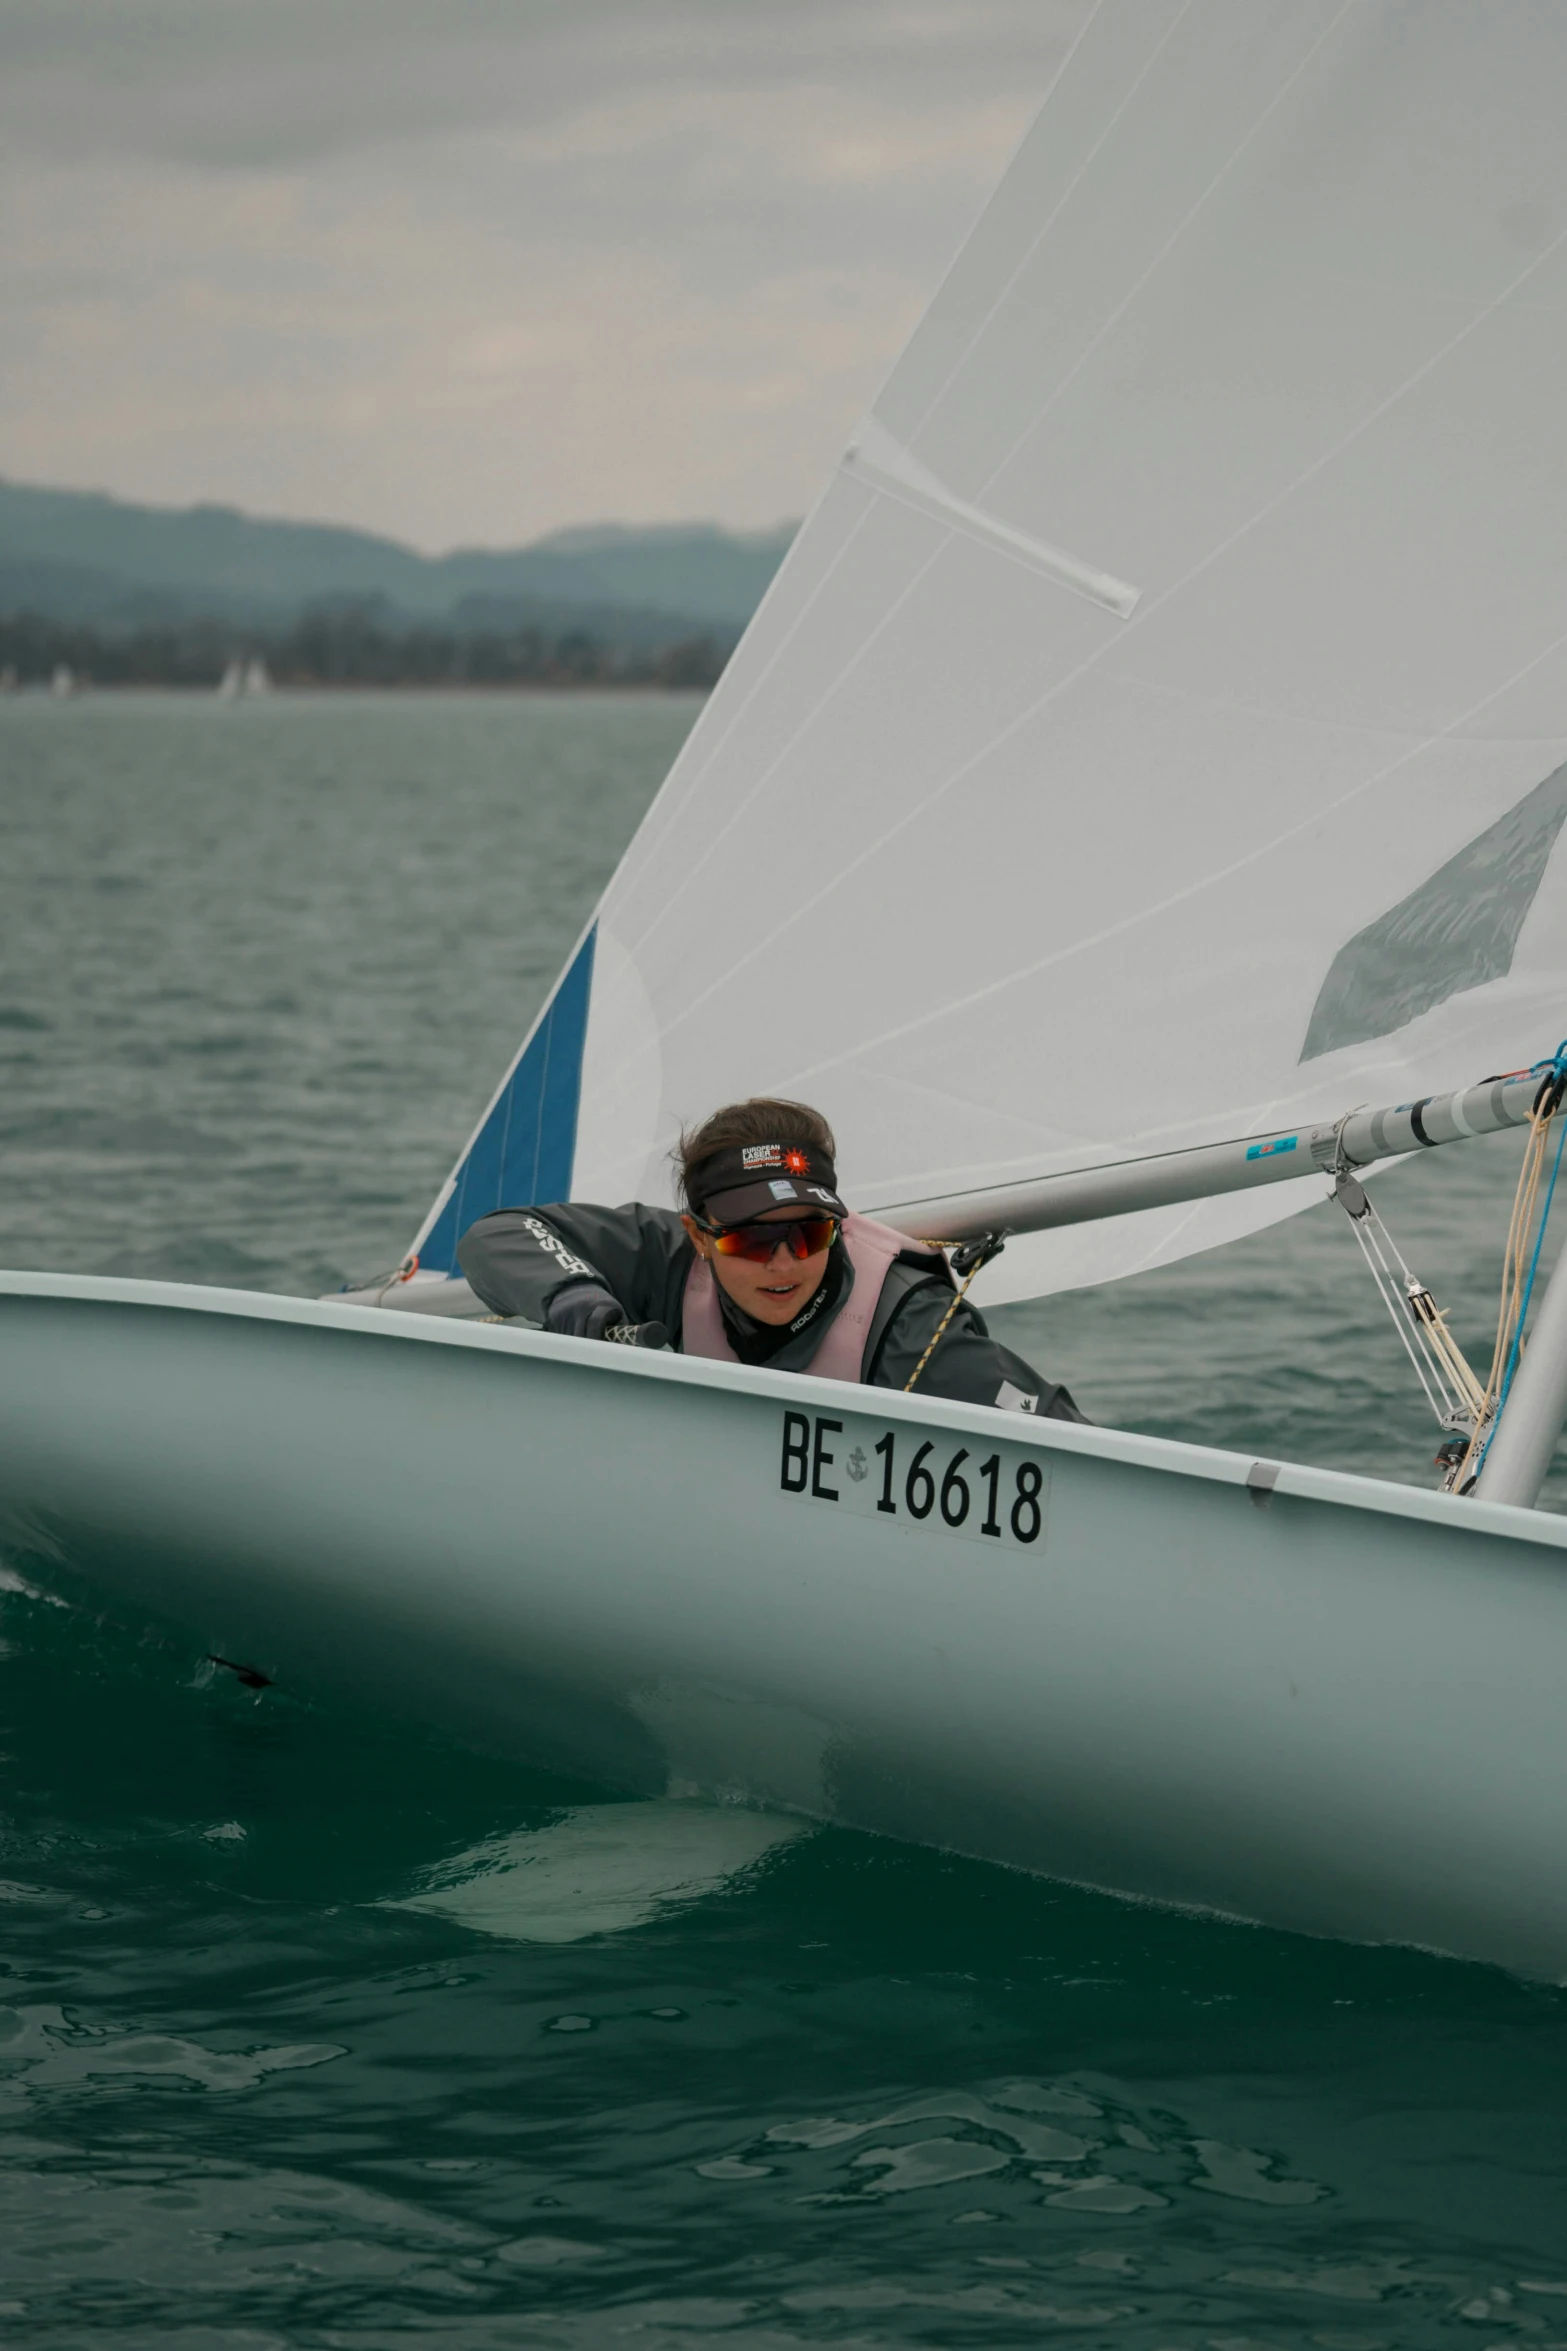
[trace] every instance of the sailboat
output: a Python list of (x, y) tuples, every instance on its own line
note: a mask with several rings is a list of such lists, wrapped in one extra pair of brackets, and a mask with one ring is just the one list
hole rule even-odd
[(1330, 1935), (1414, 1943), (1559, 1979), (1567, 1970), (1567, 1523), (1533, 1506), (1567, 1405), (1567, 1276), (1551, 1282), (1506, 1399), (1470, 1399), (1464, 1490), (1441, 1491), (899, 1393), (570, 1339), (488, 1319), (455, 1268), (461, 1231), (498, 1204), (666, 1198), (677, 1127), (735, 1096), (782, 1092), (827, 1112), (853, 1204), (925, 1240), (1005, 1236), (974, 1290), (982, 1304), (1107, 1281), (1257, 1232), (1334, 1192), (1364, 1220), (1358, 1170), (1515, 1128), (1549, 1145), (1567, 1023), (1567, 215), (1567, 12), (1529, 0), (1099, 0), (1005, 177), (845, 454), (399, 1270), (334, 1301), (21, 1273), (0, 1276), (0, 1494), (8, 1552), (41, 1582), (133, 1600), (251, 1678), (317, 1696), (349, 1688), (632, 1793), (725, 1798), (876, 1831), (1122, 1893)]

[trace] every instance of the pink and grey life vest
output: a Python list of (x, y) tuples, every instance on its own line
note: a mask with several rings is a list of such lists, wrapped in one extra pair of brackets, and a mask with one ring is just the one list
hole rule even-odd
[[(880, 1296), (890, 1269), (899, 1255), (917, 1247), (907, 1236), (868, 1218), (850, 1213), (841, 1222), (841, 1236), (856, 1278), (850, 1293), (827, 1326), (820, 1344), (805, 1369), (814, 1376), (861, 1383), (869, 1367), (865, 1361)], [(715, 1278), (709, 1261), (698, 1254), (687, 1277), (682, 1304), (681, 1352), (732, 1363), (738, 1362), (724, 1327)]]

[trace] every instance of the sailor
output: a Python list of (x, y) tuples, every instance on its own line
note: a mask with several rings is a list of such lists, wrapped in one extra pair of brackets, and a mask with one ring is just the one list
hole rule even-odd
[(917, 1371), (921, 1394), (1081, 1421), (1068, 1390), (1045, 1379), (989, 1333), (979, 1313), (965, 1301), (954, 1308), (954, 1281), (942, 1253), (848, 1210), (837, 1192), (833, 1133), (820, 1113), (792, 1101), (754, 1099), (722, 1109), (681, 1138), (678, 1155), (683, 1213), (637, 1203), (613, 1209), (578, 1203), (499, 1209), (466, 1230), (456, 1254), (471, 1287), (493, 1312), (578, 1338), (601, 1339), (653, 1325), (684, 1353), (903, 1390)]

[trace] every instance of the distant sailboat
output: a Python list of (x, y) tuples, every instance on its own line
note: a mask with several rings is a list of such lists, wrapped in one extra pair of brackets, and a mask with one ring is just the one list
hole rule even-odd
[(231, 659), (225, 667), (217, 691), (219, 698), (226, 701), (263, 696), (273, 692), (273, 681), (264, 658), (254, 656), (247, 659)]
[[(1139, 1895), (1567, 1974), (1560, 1787), (1567, 1764), (1567, 1524), (1529, 1509), (1567, 1407), (1567, 1276), (1557, 1276), (1507, 1401), (1461, 1388), (1447, 1415), (1461, 1444), (1491, 1441), (1476, 1497), (1447, 1494), (839, 1384), (486, 1326), (453, 1265), (463, 1227), (500, 1202), (663, 1197), (676, 1127), (720, 1099), (768, 1089), (816, 1100), (839, 1127), (849, 1196), (914, 1235), (1011, 1234), (980, 1295), (998, 1300), (1114, 1278), (1259, 1229), (1336, 1190), (1363, 1221), (1355, 1167), (1544, 1117), (1566, 1083), (1567, 451), (1557, 389), (1567, 369), (1567, 10), (1464, 0), (1101, 0), (1004, 182), (851, 444), (398, 1275), (344, 1304), (21, 1274), (0, 1277), (0, 1497), (39, 1574), (132, 1594), (228, 1658), (300, 1689), (370, 1688), (471, 1734), (636, 1788), (733, 1794)], [(759, 917), (752, 882), (783, 807), (821, 865), (794, 901)], [(1394, 1309), (1440, 1354), (1423, 1292)]]

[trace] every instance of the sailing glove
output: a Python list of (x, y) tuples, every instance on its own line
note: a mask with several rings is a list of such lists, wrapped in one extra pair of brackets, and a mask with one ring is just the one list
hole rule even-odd
[(545, 1326), (549, 1331), (589, 1339), (602, 1339), (609, 1328), (627, 1323), (630, 1319), (622, 1305), (602, 1284), (595, 1281), (576, 1280), (559, 1289), (549, 1301), (545, 1315)]

